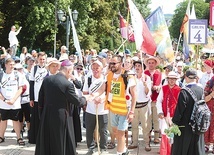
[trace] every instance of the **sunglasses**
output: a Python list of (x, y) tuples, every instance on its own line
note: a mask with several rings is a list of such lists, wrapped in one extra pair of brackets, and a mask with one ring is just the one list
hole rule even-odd
[(77, 68), (77, 70), (83, 70), (83, 68)]
[(115, 65), (121, 62), (112, 62), (108, 64), (113, 65)]

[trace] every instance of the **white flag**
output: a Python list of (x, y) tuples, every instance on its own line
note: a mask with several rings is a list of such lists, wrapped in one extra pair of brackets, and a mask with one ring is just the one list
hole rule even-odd
[(154, 56), (156, 49), (156, 45), (154, 40), (148, 28), (146, 23), (141, 14), (135, 5), (132, 0), (128, 0), (129, 8), (131, 17), (132, 25), (134, 30), (134, 34), (136, 46), (136, 49), (139, 51), (141, 51), (150, 55)]
[(190, 16), (190, 19), (197, 19), (196, 16), (194, 4), (193, 3), (192, 8)]
[(71, 25), (72, 27), (73, 37), (74, 45), (78, 54), (80, 62), (84, 61), (82, 59), (82, 54), (79, 42), (77, 34), (74, 23), (72, 17), (71, 13), (71, 9), (68, 7), (69, 14), (70, 18)]
[(133, 4), (132, 0), (128, 0), (129, 7), (130, 11), (131, 19), (134, 31), (135, 41), (136, 45), (136, 49), (140, 51), (141, 50), (141, 46), (144, 40), (143, 35), (142, 37), (143, 31), (143, 23), (141, 22), (142, 20), (142, 16), (139, 11), (136, 7), (134, 3)]

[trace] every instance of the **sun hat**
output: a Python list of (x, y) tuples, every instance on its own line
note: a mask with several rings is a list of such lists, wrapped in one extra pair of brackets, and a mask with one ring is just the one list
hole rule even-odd
[(151, 56), (149, 57), (144, 59), (144, 63), (147, 67), (148, 63), (148, 61), (151, 60), (155, 60), (156, 61), (156, 65), (157, 67), (160, 63), (160, 61), (157, 57)]
[(181, 77), (176, 73), (174, 71), (170, 71), (168, 75), (167, 74), (167, 78), (178, 79)]
[(23, 67), (24, 66), (20, 63), (16, 63), (14, 66), (14, 68), (18, 69), (22, 69)]
[(49, 67), (50, 65), (54, 63), (60, 65), (62, 63), (60, 61), (55, 58), (47, 58), (47, 65), (45, 66)]
[(101, 67), (103, 67), (103, 64), (98, 60), (94, 61), (91, 65), (92, 67), (93, 64), (97, 64)]

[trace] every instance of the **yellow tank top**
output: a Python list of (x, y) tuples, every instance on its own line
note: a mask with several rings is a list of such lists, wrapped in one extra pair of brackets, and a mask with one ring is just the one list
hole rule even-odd
[[(114, 73), (110, 72), (109, 73), (107, 76), (107, 89), (106, 108), (110, 110), (112, 112), (116, 114), (123, 115), (127, 115), (128, 111), (125, 96), (125, 85), (122, 76), (120, 75), (117, 79), (113, 78), (113, 74)], [(112, 102), (109, 102), (108, 99), (109, 93), (112, 93)]]

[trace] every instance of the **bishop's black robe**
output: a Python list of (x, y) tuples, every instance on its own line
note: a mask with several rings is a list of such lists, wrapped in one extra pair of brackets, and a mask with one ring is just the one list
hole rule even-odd
[(39, 128), (37, 139), (35, 155), (76, 155), (76, 150), (73, 119), (73, 115), (74, 105), (78, 106), (80, 105), (80, 101), (77, 95), (76, 96), (74, 85), (66, 79), (66, 78), (62, 73), (58, 73), (58, 74), (50, 76), (44, 79), (39, 94), (39, 106), (41, 113), (40, 127)]

